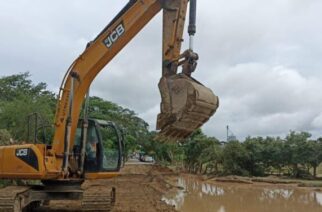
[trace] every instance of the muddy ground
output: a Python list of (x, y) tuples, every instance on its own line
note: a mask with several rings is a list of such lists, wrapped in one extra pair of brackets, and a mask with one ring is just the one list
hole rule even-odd
[[(175, 186), (170, 183), (177, 176), (169, 169), (155, 165), (147, 164), (133, 163), (131, 164), (127, 164), (122, 170), (120, 176), (107, 180), (102, 180), (88, 181), (84, 183), (83, 188), (88, 189), (92, 192), (99, 192), (102, 190), (108, 190), (115, 186), (116, 190), (116, 202), (112, 211), (117, 212), (144, 212), (175, 211), (174, 208), (161, 201), (162, 196)], [(68, 212), (81, 210), (81, 205), (80, 201), (51, 201), (49, 207), (44, 207), (36, 211), (68, 211)]]
[[(214, 177), (198, 176), (182, 173), (178, 174), (167, 168), (151, 164), (143, 164), (139, 162), (132, 161), (123, 168), (121, 170), (120, 176), (107, 180), (102, 180), (86, 181), (83, 186), (86, 191), (92, 193), (96, 193), (104, 191), (110, 191), (112, 187), (116, 187), (116, 202), (112, 211), (117, 212), (155, 212), (164, 211), (175, 212), (175, 208), (160, 200), (164, 197), (166, 201), (169, 197), (173, 196), (177, 202), (168, 201), (169, 204), (175, 204), (180, 211), (207, 211), (214, 206), (214, 200), (208, 196), (203, 200), (200, 195), (205, 190), (209, 187), (214, 189), (218, 186), (225, 188), (230, 187), (227, 191), (229, 191), (233, 188), (238, 190), (238, 192), (251, 191), (257, 191), (253, 194), (257, 194), (259, 189), (274, 189), (271, 191), (282, 190), (292, 190), (296, 187), (295, 191), (301, 194), (307, 192), (321, 191), (321, 187), (316, 187), (317, 185), (321, 186), (321, 182), (310, 181), (282, 179), (276, 177), (254, 178), (232, 176), (220, 177)], [(63, 211), (61, 212), (81, 211), (81, 201), (51, 201), (49, 206), (36, 210), (42, 212), (47, 211), (52, 212)], [(179, 194), (189, 189), (189, 181), (194, 185), (190, 189), (190, 195), (186, 196), (185, 200), (180, 202)], [(185, 182), (181, 187), (178, 183), (178, 178)], [(227, 196), (229, 202), (234, 198)], [(185, 205), (181, 205), (181, 208), (177, 206), (184, 202)], [(200, 204), (207, 208), (201, 209)], [(221, 204), (220, 200), (216, 199), (217, 202)], [(252, 196), (249, 193), (245, 196)], [(256, 200), (253, 205), (257, 204)], [(197, 189), (198, 185), (201, 189)], [(200, 201), (196, 203), (196, 199)], [(218, 211), (217, 209), (210, 211)]]

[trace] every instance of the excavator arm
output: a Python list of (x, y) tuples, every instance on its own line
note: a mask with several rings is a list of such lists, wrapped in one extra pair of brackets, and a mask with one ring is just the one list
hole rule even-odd
[(158, 0), (131, 0), (120, 12), (93, 41), (89, 42), (85, 50), (73, 63), (68, 70), (64, 78), (60, 89), (58, 102), (56, 111), (55, 124), (55, 132), (52, 150), (56, 155), (64, 155), (66, 145), (71, 148), (73, 145), (73, 140), (78, 121), (81, 108), (85, 96), (92, 82), (100, 71), (104, 68), (143, 27), (161, 10), (162, 6)]
[[(81, 108), (85, 96), (92, 82), (97, 75), (126, 45), (155, 15), (163, 9), (163, 46), (162, 57), (163, 61), (162, 76), (159, 85), (162, 100), (161, 107), (161, 112), (158, 116), (157, 127), (160, 131), (160, 138), (164, 138), (181, 139), (186, 137), (208, 120), (218, 107), (218, 101), (216, 96), (208, 89), (189, 76), (193, 70), (191, 62), (195, 63), (198, 57), (191, 49), (181, 54), (180, 53), (188, 2), (188, 0), (131, 0), (113, 20), (104, 29), (93, 41), (89, 42), (85, 50), (74, 62), (68, 70), (65, 76), (60, 89), (55, 121), (55, 133), (51, 153), (63, 159), (66, 172), (69, 153), (74, 144), (74, 139)], [(179, 65), (183, 65), (183, 74), (177, 74)], [(64, 164), (58, 163), (59, 166)]]

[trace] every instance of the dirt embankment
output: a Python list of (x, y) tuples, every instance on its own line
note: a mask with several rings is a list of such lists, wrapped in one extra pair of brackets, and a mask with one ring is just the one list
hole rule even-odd
[[(83, 189), (89, 189), (93, 192), (98, 192), (104, 189), (110, 189), (115, 186), (116, 190), (116, 202), (112, 212), (157, 212), (161, 211), (168, 212), (172, 212), (176, 210), (173, 207), (166, 204), (165, 202), (161, 201), (163, 195), (174, 187), (169, 183), (176, 175), (169, 169), (154, 165), (128, 164), (121, 170), (121, 175), (115, 178), (106, 180), (102, 180), (86, 181), (83, 185)], [(80, 201), (52, 201), (49, 206), (38, 211), (81, 211), (81, 205)]]
[(162, 196), (173, 186), (167, 183), (166, 178), (175, 175), (168, 169), (157, 166), (145, 165), (127, 165), (122, 171), (122, 175), (119, 177), (114, 179), (114, 186), (116, 187), (117, 193), (116, 202), (115, 206), (114, 211), (139, 211), (137, 212), (144, 211), (150, 212), (159, 211), (176, 211), (172, 208), (161, 201)]

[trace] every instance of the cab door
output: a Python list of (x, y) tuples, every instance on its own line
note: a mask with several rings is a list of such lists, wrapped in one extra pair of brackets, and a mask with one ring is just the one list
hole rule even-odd
[(98, 178), (102, 179), (111, 177), (116, 176), (120, 169), (122, 161), (122, 141), (116, 126), (115, 124), (111, 122), (95, 120), (91, 120), (89, 124), (87, 145), (86, 146), (85, 171), (85, 178), (90, 179), (94, 179)]
[(122, 160), (122, 141), (118, 131), (115, 125), (115, 124), (111, 123), (111, 122), (105, 125), (99, 125), (99, 131), (100, 141), (101, 141), (99, 146), (100, 156), (100, 171), (103, 172), (108, 172), (119, 171), (121, 166)]

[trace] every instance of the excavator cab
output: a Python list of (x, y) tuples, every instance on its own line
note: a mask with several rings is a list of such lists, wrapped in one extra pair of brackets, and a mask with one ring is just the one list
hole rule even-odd
[[(122, 162), (122, 156), (123, 142), (119, 133), (117, 126), (112, 122), (107, 121), (103, 120), (93, 119), (89, 119), (88, 122), (87, 132), (87, 136), (84, 149), (85, 153), (84, 163), (83, 165), (85, 174), (88, 173), (93, 173), (116, 172), (120, 170)], [(81, 159), (80, 161), (83, 142), (83, 120), (80, 120), (76, 132), (74, 151), (75, 155), (78, 155), (79, 166), (82, 166)]]

